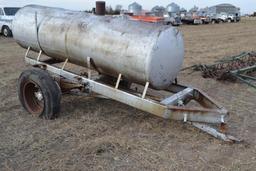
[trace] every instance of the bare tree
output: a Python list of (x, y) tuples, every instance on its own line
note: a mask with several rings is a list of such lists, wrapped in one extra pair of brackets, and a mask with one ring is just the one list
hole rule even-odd
[(109, 6), (107, 6), (106, 9), (106, 14), (111, 15), (113, 15), (114, 11), (111, 5)]

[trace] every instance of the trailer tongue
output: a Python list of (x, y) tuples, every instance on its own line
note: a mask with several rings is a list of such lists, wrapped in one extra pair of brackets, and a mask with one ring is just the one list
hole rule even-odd
[[(180, 69), (183, 60), (184, 52), (183, 42), (181, 34), (175, 28), (136, 21), (131, 21), (127, 19), (94, 16), (66, 10), (36, 6), (29, 6), (20, 10), (16, 16), (13, 24), (14, 30), (14, 37), (21, 46), (27, 48), (25, 59), (26, 63), (31, 65), (36, 69), (31, 69), (23, 72), (19, 79), (19, 97), (22, 104), (25, 109), (32, 114), (48, 119), (55, 118), (59, 112), (61, 96), (62, 92), (78, 92), (83, 95), (95, 97), (102, 97), (115, 100), (162, 118), (182, 121), (192, 125), (209, 134), (228, 142), (240, 142), (234, 137), (226, 134), (226, 119), (228, 116), (228, 111), (201, 91), (196, 89), (176, 84), (175, 79)], [(85, 67), (86, 74), (82, 74), (66, 68), (69, 63)], [(38, 56), (34, 58), (29, 54), (31, 50), (38, 52)], [(195, 101), (199, 107), (188, 107), (191, 101)], [(50, 60), (42, 59), (42, 54), (50, 56)], [(216, 130), (206, 124), (217, 125)], [(136, 30), (137, 25), (142, 27)], [(109, 79), (102, 79), (103, 76)], [(117, 24), (117, 26), (112, 26), (112, 24)], [(136, 29), (131, 31), (130, 28)]]

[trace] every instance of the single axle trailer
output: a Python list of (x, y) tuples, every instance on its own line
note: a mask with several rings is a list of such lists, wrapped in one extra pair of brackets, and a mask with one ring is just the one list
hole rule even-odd
[[(19, 93), (19, 98), (24, 108), (31, 114), (47, 119), (51, 119), (56, 118), (60, 110), (61, 95), (65, 92), (69, 92), (73, 94), (82, 94), (88, 96), (112, 99), (165, 119), (170, 119), (184, 122), (193, 126), (215, 137), (227, 142), (240, 142), (240, 140), (232, 136), (227, 134), (227, 125), (226, 120), (228, 116), (228, 111), (203, 92), (197, 89), (177, 84), (173, 84), (168, 88), (163, 91), (152, 89), (148, 81), (144, 86), (132, 85), (124, 81), (121, 73), (117, 76), (115, 81), (111, 83), (101, 78), (101, 74), (99, 72), (95, 77), (95, 71), (90, 57), (86, 58), (88, 68), (84, 67), (85, 74), (73, 72), (66, 68), (69, 62), (68, 59), (64, 61), (59, 61), (52, 58), (52, 60), (43, 60), (41, 56), (44, 52), (40, 51), (37, 57), (31, 57), (31, 48), (29, 47), (25, 55), (25, 59), (26, 63), (32, 66), (32, 69), (27, 70), (22, 73), (19, 79), (18, 89)], [(201, 107), (188, 107), (190, 102), (195, 103), (195, 102)], [(167, 97), (162, 95), (164, 94), (171, 94)]]

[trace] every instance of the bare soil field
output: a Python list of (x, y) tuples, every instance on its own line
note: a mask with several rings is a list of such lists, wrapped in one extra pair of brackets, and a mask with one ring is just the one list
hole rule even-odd
[[(240, 144), (227, 144), (183, 123), (174, 121), (167, 121), (111, 100), (81, 97), (76, 97), (68, 95), (62, 97), (61, 116), (57, 120), (48, 121), (33, 117), (21, 108), (17, 95), (17, 80), (21, 72), (27, 68), (24, 62), (25, 50), (18, 46), (13, 39), (0, 36), (0, 170), (16, 170), (20, 171), (37, 170), (190, 170), (231, 170), (256, 170), (256, 90), (240, 83), (219, 82), (211, 79), (203, 79), (198, 72), (189, 75), (185, 72), (181, 72), (179, 76), (180, 83), (199, 88), (203, 90), (222, 104), (230, 111), (229, 132), (237, 137), (241, 138), (245, 141)], [(256, 20), (245, 20), (239, 23), (193, 26), (183, 26), (179, 28), (183, 33), (186, 49), (184, 67), (196, 64), (209, 64), (218, 59), (248, 51), (256, 50)]]

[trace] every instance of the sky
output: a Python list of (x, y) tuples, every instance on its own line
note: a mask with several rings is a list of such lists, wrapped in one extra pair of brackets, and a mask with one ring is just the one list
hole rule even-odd
[[(159, 5), (166, 6), (172, 2), (176, 3), (180, 6), (185, 8), (186, 9), (190, 9), (195, 5), (201, 8), (209, 6), (211, 6), (222, 3), (230, 3), (236, 6), (241, 8), (241, 13), (244, 14), (249, 14), (256, 11), (256, 0), (175, 0), (160, 0), (162, 1), (156, 0), (136, 0), (136, 2), (137, 2), (142, 5), (144, 10), (149, 10), (156, 5)], [(9, 6), (16, 6), (20, 7), (29, 4), (36, 4), (49, 6), (65, 8), (75, 10), (88, 10), (95, 6), (95, 0), (0, 0), (0, 5)], [(133, 3), (135, 0), (105, 0), (107, 4), (107, 6), (112, 5), (110, 6), (114, 7), (118, 4), (122, 5), (124, 9), (127, 9), (129, 4)]]

